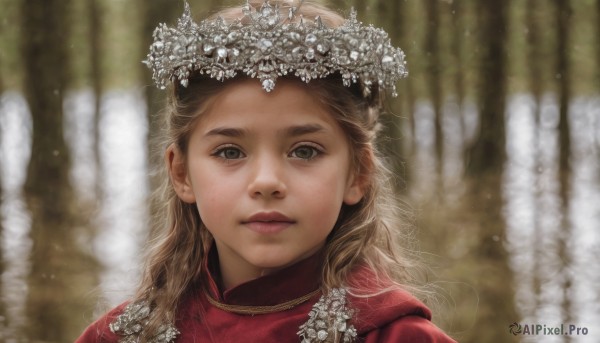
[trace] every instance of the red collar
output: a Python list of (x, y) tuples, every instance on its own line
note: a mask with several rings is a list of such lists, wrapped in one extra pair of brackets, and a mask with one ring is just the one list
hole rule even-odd
[(217, 251), (214, 245), (210, 250), (204, 266), (209, 295), (221, 303), (232, 305), (251, 306), (273, 306), (302, 297), (314, 291), (320, 287), (322, 264), (322, 257), (319, 252), (288, 267), (273, 273), (244, 283), (221, 292), (218, 281), (220, 276)]

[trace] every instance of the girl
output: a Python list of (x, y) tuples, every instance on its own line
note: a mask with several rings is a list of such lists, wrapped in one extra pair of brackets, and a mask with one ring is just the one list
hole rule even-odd
[(357, 22), (354, 12), (347, 21), (317, 4), (279, 0), (228, 9), (198, 24), (192, 21), (188, 5), (176, 28), (158, 26), (147, 62), (159, 87), (169, 87), (168, 132), (164, 193), (165, 213), (160, 236), (152, 247), (141, 284), (133, 301), (117, 307), (91, 325), (76, 342), (453, 342), (430, 322), (431, 312), (410, 293), (412, 263), (399, 245), (399, 235), (407, 225), (393, 205), (389, 176), (374, 146), (379, 108), (384, 91), (395, 93), (395, 82), (406, 75), (402, 50), (392, 47), (384, 31)]

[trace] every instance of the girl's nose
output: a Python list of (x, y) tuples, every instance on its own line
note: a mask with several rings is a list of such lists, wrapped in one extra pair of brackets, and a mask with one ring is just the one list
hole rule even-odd
[(261, 197), (270, 198), (282, 198), (286, 196), (287, 190), (285, 183), (283, 180), (283, 167), (281, 162), (271, 157), (263, 157), (257, 159), (253, 164), (253, 173), (248, 188), (249, 195), (253, 198)]

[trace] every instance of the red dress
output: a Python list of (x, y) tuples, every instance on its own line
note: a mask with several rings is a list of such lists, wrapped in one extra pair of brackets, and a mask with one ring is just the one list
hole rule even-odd
[[(301, 342), (298, 332), (300, 326), (308, 321), (310, 311), (322, 295), (318, 292), (321, 264), (318, 256), (313, 256), (277, 272), (245, 283), (221, 293), (213, 277), (208, 277), (208, 288), (189, 295), (180, 306), (174, 327), (180, 332), (174, 342), (179, 343), (224, 342)], [(366, 298), (354, 297), (347, 294), (347, 305), (353, 312), (347, 324), (354, 327), (357, 336), (355, 342), (373, 343), (378, 342), (433, 342), (446, 343), (455, 342), (431, 322), (431, 313), (425, 305), (408, 293), (400, 290), (396, 290)], [(108, 327), (123, 311), (126, 304), (122, 304), (109, 312), (88, 327), (75, 343), (117, 343), (122, 337), (112, 332)], [(364, 280), (371, 280), (372, 273), (364, 268), (359, 268), (351, 277), (364, 284)], [(218, 276), (214, 264), (207, 274)]]

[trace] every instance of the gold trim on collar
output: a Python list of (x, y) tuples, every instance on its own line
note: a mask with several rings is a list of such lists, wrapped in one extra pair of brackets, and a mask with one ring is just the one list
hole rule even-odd
[(222, 310), (233, 313), (240, 314), (248, 315), (265, 314), (288, 310), (293, 308), (302, 303), (306, 302), (312, 297), (320, 293), (322, 291), (319, 289), (303, 296), (277, 305), (269, 306), (253, 306), (233, 305), (225, 304), (221, 303), (214, 299), (206, 292), (204, 292), (210, 304)]

